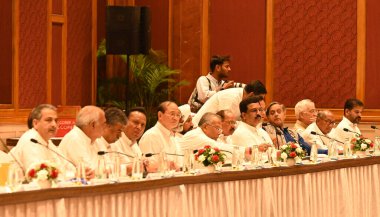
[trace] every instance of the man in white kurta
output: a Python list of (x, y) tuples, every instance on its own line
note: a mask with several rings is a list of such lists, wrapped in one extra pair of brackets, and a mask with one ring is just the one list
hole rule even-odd
[(232, 88), (218, 92), (211, 97), (202, 107), (196, 114), (193, 119), (194, 126), (198, 126), (199, 121), (204, 114), (208, 112), (216, 113), (221, 110), (231, 110), (236, 118), (240, 118), (239, 103), (244, 99), (250, 96), (257, 95), (264, 95), (267, 93), (265, 88), (261, 82), (256, 80), (248, 84), (243, 88)]
[(361, 134), (361, 132), (357, 125), (360, 123), (361, 118), (361, 114), (364, 108), (364, 105), (360, 100), (356, 99), (349, 99), (345, 102), (344, 109), (344, 115), (341, 121), (337, 126), (331, 133), (331, 136), (336, 139), (340, 141), (345, 142), (347, 138), (349, 140), (355, 135), (351, 132), (345, 132), (343, 129), (345, 128), (356, 133)]
[[(331, 142), (328, 138), (331, 131), (335, 124), (335, 120), (334, 116), (331, 111), (325, 110), (318, 113), (316, 121), (308, 126), (301, 134), (301, 135), (308, 144), (313, 144), (315, 141), (318, 149), (327, 150), (328, 146), (327, 145)], [(312, 135), (311, 132), (314, 132), (318, 135)]]
[(175, 130), (178, 125), (181, 115), (177, 105), (174, 102), (166, 101), (161, 103), (158, 109), (158, 120), (155, 126), (145, 132), (139, 142), (141, 150), (144, 154), (149, 154), (147, 153), (155, 154), (148, 160), (155, 164), (158, 163), (159, 156), (158, 154), (162, 152), (166, 153), (166, 154), (171, 166), (171, 169), (178, 169), (180, 164), (182, 160), (180, 156), (175, 156), (180, 154), (180, 150), (178, 146), (176, 141), (176, 137), (179, 137), (179, 133), (176, 133)]
[(311, 123), (315, 122), (317, 115), (317, 111), (315, 108), (315, 103), (309, 99), (305, 99), (300, 101), (295, 105), (295, 115), (297, 120), (294, 126), (294, 130), (298, 133), (301, 134)]
[(93, 178), (95, 174), (94, 171), (97, 165), (98, 147), (94, 145), (95, 140), (103, 135), (104, 130), (106, 122), (105, 114), (103, 110), (95, 106), (86, 106), (79, 111), (76, 120), (76, 124), (71, 131), (65, 135), (60, 144), (59, 148), (65, 156), (66, 156), (77, 165), (81, 163), (85, 165), (86, 169), (86, 178)]
[(259, 96), (254, 96), (248, 98), (244, 100), (240, 103), (240, 107), (242, 122), (239, 123), (239, 125), (235, 131), (231, 136), (231, 142), (235, 145), (246, 147), (258, 146), (260, 150), (265, 151), (268, 146), (272, 146), (273, 143), (269, 135), (266, 131), (262, 129), (261, 124), (262, 117), (261, 116), (263, 109), (262, 104), (261, 106), (260, 101), (263, 101), (263, 98)]
[[(57, 129), (57, 116), (56, 109), (54, 106), (47, 104), (41, 104), (32, 110), (30, 117), (31, 116), (33, 127), (23, 134), (15, 147), (11, 151), (10, 155), (16, 158), (17, 162), (21, 164), (22, 169), (25, 173), (31, 165), (43, 161), (49, 161), (56, 164), (62, 173), (62, 174), (71, 173), (73, 177), (75, 173), (75, 166), (70, 162), (67, 159), (49, 139), (55, 136)], [(31, 141), (31, 139), (37, 141), (37, 143)]]

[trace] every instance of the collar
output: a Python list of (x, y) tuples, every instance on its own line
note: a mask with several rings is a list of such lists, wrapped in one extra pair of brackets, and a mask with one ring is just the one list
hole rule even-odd
[(31, 137), (29, 138), (33, 139), (32, 138), (36, 140), (43, 145), (47, 147), (48, 147), (48, 145), (49, 141), (45, 141), (36, 129), (32, 128), (31, 130), (30, 128), (31, 133)]
[(297, 120), (295, 124), (296, 127), (294, 128), (302, 128), (304, 131), (307, 127), (307, 125), (299, 120)]
[(213, 82), (217, 84), (219, 84), (219, 81), (210, 73), (205, 76), (209, 79), (210, 79), (210, 82), (213, 83)]
[(94, 143), (91, 143), (91, 139), (79, 128), (80, 127), (74, 126), (72, 130), (74, 130), (74, 132), (76, 132), (81, 139), (82, 137), (85, 141), (87, 145), (88, 144), (92, 145)]
[(175, 132), (171, 131), (166, 128), (158, 121), (157, 122), (155, 126), (164, 136), (168, 137), (173, 136), (173, 137), (175, 136)]
[(123, 142), (124, 143), (131, 147), (131, 145), (132, 147), (134, 143), (132, 143), (132, 142), (123, 131), (121, 134), (120, 140), (121, 139)]
[(351, 122), (351, 121), (344, 116), (343, 115), (342, 122), (344, 123), (351, 127), (353, 131), (357, 126), (358, 125)]
[(257, 127), (254, 127), (242, 121), (240, 124), (250, 131), (253, 132), (258, 133), (258, 129), (260, 128), (258, 128), (259, 124)]
[(100, 143), (103, 144), (106, 149), (107, 150), (111, 150), (111, 148), (110, 144), (106, 141), (104, 137), (103, 136), (97, 139), (97, 141), (98, 139)]

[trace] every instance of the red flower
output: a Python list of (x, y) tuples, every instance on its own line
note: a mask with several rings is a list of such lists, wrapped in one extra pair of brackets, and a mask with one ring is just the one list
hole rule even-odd
[(370, 143), (370, 146), (371, 148), (374, 147), (374, 143)]
[(281, 151), (277, 151), (277, 157), (278, 159), (281, 155)]
[(296, 157), (296, 152), (290, 152), (289, 156), (293, 158)]
[(217, 155), (213, 155), (211, 159), (213, 162), (218, 162), (219, 160), (219, 156)]
[(207, 144), (204, 148), (206, 149), (210, 149), (212, 147), (208, 145)]
[(356, 143), (356, 138), (352, 138), (351, 143)]
[(195, 160), (198, 160), (198, 155), (195, 155)]
[(43, 163), (41, 163), (40, 168), (42, 169), (47, 168), (47, 165)]
[(53, 169), (51, 172), (51, 178), (53, 179), (57, 178), (58, 174), (59, 173), (57, 169)]
[(293, 149), (296, 149), (297, 147), (298, 146), (294, 143), (291, 143), (290, 147)]
[(200, 154), (204, 153), (205, 150), (204, 149), (200, 149), (199, 151), (198, 149), (198, 155), (202, 155)]
[(213, 149), (217, 152), (221, 151), (216, 147)]
[(36, 170), (32, 169), (28, 172), (29, 177), (32, 177), (32, 179), (35, 175), (35, 171)]

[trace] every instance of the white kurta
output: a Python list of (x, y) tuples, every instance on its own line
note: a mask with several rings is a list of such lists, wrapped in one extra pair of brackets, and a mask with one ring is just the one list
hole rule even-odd
[[(123, 153), (134, 157), (135, 156), (142, 156), (142, 153), (139, 146), (138, 146), (137, 142), (136, 142), (132, 144), (132, 141), (126, 136), (124, 132), (122, 132), (121, 136), (115, 143), (111, 144), (111, 147), (112, 151), (115, 151)], [(121, 163), (128, 163), (133, 161), (133, 158), (131, 158), (127, 156), (120, 156), (121, 160)]]
[(343, 117), (342, 121), (338, 124), (336, 128), (332, 130), (331, 134), (330, 132), (331, 137), (336, 139), (342, 142), (345, 142), (347, 138), (350, 139), (354, 136), (354, 134), (350, 132), (346, 132), (342, 129), (346, 128), (351, 131), (357, 132), (357, 133), (361, 134), (360, 129), (356, 126), (358, 125), (354, 124), (349, 120), (345, 117)]
[[(150, 160), (154, 162), (158, 162), (158, 153), (165, 152), (171, 154), (177, 154), (181, 153), (178, 145), (177, 144), (176, 139), (179, 135), (178, 133), (174, 133), (167, 129), (158, 121), (155, 126), (145, 132), (139, 142), (141, 151), (145, 154), (150, 153), (157, 155), (152, 156)], [(168, 160), (178, 162), (180, 162), (182, 159), (179, 157), (172, 155), (167, 155)]]
[[(317, 145), (317, 148), (320, 149), (326, 150), (328, 149), (327, 145), (330, 143), (329, 139), (325, 137), (317, 135), (312, 135), (311, 132), (312, 131), (316, 132), (318, 134), (325, 135), (321, 130), (319, 128), (315, 122), (314, 122), (311, 124), (300, 134), (305, 141), (309, 144), (312, 145), (314, 142), (315, 141)], [(326, 136), (330, 136), (328, 135), (326, 135)]]
[(237, 119), (240, 119), (240, 113), (239, 104), (242, 100), (243, 94), (243, 88), (231, 88), (221, 91), (220, 91), (215, 94), (209, 99), (206, 102), (196, 114), (193, 118), (192, 120), (195, 126), (198, 126), (198, 124), (201, 118), (205, 113), (209, 112), (216, 113), (221, 110), (225, 110), (227, 109), (232, 111), (234, 115)]
[(75, 125), (72, 130), (64, 136), (59, 146), (59, 148), (64, 155), (66, 156), (77, 165), (82, 161), (85, 165), (87, 167), (94, 169), (97, 167), (98, 151), (98, 147), (91, 143), (91, 139), (79, 128)]
[(305, 124), (302, 122), (298, 120), (297, 120), (294, 126), (294, 130), (299, 134), (300, 134), (307, 128), (306, 124)]
[[(65, 157), (51, 141), (46, 142), (35, 129), (31, 129), (24, 133), (21, 137), (17, 144), (11, 151), (12, 154), (22, 166), (24, 171), (27, 172), (28, 168), (34, 163), (37, 163), (43, 161), (49, 161), (55, 163), (61, 171), (65, 174), (65, 172), (75, 172), (75, 167), (70, 163), (58, 155), (62, 155)], [(42, 144), (37, 144), (29, 140), (34, 139)]]
[(179, 141), (179, 147), (183, 150), (191, 149), (192, 150), (196, 150), (202, 148), (207, 145), (214, 147), (218, 146), (217, 145), (217, 141), (214, 140), (208, 137), (203, 131), (200, 127), (198, 127), (186, 133)]
[(274, 145), (269, 135), (266, 131), (261, 128), (257, 128), (249, 125), (241, 121), (239, 125), (233, 134), (231, 136), (231, 140), (234, 145), (246, 147), (257, 146), (261, 144), (270, 144)]

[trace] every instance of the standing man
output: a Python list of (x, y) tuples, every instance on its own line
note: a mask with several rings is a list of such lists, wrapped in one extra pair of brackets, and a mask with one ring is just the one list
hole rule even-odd
[(297, 120), (294, 126), (294, 130), (298, 133), (301, 134), (311, 123), (315, 122), (317, 115), (317, 109), (316, 111), (314, 102), (309, 99), (305, 99), (300, 101), (295, 105), (295, 115), (297, 119)]
[(34, 163), (42, 161), (52, 161), (57, 164), (62, 171), (68, 171), (75, 172), (75, 166), (68, 162), (58, 149), (52, 142), (50, 139), (55, 136), (57, 129), (57, 109), (53, 105), (47, 104), (40, 104), (32, 110), (29, 116), (30, 122), (32, 128), (22, 135), (19, 141), (15, 147), (11, 151), (11, 153), (21, 165), (23, 171), (26, 172), (30, 166)]
[(175, 155), (178, 154), (180, 150), (176, 143), (176, 137), (181, 136), (175, 131), (181, 118), (181, 114), (176, 103), (169, 101), (165, 101), (159, 105), (158, 110), (158, 120), (155, 126), (145, 132), (140, 141), (140, 146), (141, 150), (144, 154), (149, 153), (156, 154), (150, 159), (153, 163), (157, 163), (158, 159), (158, 155), (157, 154), (163, 152), (167, 154), (167, 157), (170, 163), (170, 169), (179, 169), (177, 162), (183, 159)]
[(223, 80), (227, 78), (229, 73), (231, 72), (230, 61), (230, 56), (212, 56), (210, 62), (210, 72), (206, 76), (202, 76), (198, 78), (195, 88), (189, 100), (189, 104), (192, 108), (192, 112), (197, 112), (204, 103), (212, 96), (217, 92), (226, 89), (230, 88), (234, 86), (234, 81), (223, 82)]
[(361, 118), (364, 107), (364, 106), (363, 102), (358, 99), (351, 98), (351, 99), (346, 100), (344, 107), (344, 115), (342, 119), (342, 120), (332, 132), (331, 134), (333, 138), (343, 142), (347, 139), (351, 138), (354, 134), (350, 132), (345, 132), (343, 129), (345, 128), (356, 133), (361, 134), (361, 132), (357, 125), (360, 123)]
[(95, 174), (94, 170), (97, 166), (97, 156), (98, 148), (94, 144), (95, 140), (103, 135), (104, 129), (106, 126), (106, 120), (104, 111), (98, 107), (89, 105), (82, 108), (79, 112), (76, 118), (76, 123), (72, 130), (64, 136), (59, 146), (59, 148), (65, 156), (66, 156), (78, 166), (80, 163), (84, 163), (86, 167), (86, 178), (88, 179), (93, 178)]

